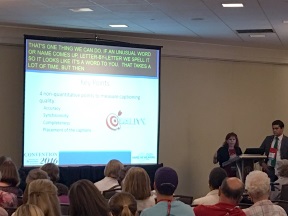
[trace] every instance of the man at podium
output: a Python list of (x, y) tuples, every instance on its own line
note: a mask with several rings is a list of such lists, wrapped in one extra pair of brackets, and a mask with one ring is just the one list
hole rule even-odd
[(260, 147), (264, 150), (265, 154), (268, 158), (263, 161), (261, 161), (260, 165), (261, 165), (263, 169), (268, 175), (272, 182), (273, 182), (278, 179), (277, 174), (277, 161), (284, 159), (288, 159), (288, 137), (287, 137), (283, 134), (284, 128), (284, 123), (280, 120), (276, 120), (272, 122), (272, 127), (273, 135), (269, 136), (266, 137), (262, 143)]

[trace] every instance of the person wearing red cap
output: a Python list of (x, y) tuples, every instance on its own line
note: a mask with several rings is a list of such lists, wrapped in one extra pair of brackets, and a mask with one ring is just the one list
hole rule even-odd
[(150, 208), (145, 209), (142, 211), (140, 216), (157, 216), (161, 215), (172, 216), (194, 216), (194, 212), (190, 206), (180, 201), (174, 200), (173, 195), (178, 185), (178, 176), (175, 170), (169, 167), (161, 167), (156, 171), (154, 181), (154, 187), (156, 191), (157, 197), (157, 204)]

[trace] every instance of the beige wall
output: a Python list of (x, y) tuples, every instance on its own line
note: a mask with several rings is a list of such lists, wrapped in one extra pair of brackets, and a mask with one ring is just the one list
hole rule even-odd
[(195, 60), (168, 58), (163, 57), (162, 62), (161, 91), (161, 112), (160, 161), (167, 165), (174, 166), (180, 175), (181, 186), (177, 192), (185, 194), (189, 193), (195, 196), (204, 195), (208, 189), (207, 185), (209, 171), (213, 168), (212, 159), (213, 154), (222, 144), (227, 133), (233, 131), (238, 134), (241, 146), (243, 150), (247, 147), (258, 147), (266, 135), (271, 133), (271, 122), (275, 119), (281, 119), (288, 124), (288, 103), (287, 96), (288, 88), (284, 80), (288, 81), (288, 67), (275, 65), (209, 60)]
[[(288, 68), (288, 52), (284, 50), (269, 50), (254, 48), (236, 47), (213, 44), (201, 44), (130, 37), (124, 37), (109, 35), (104, 36), (110, 39), (158, 45), (163, 45), (161, 68), (161, 90), (160, 157), (159, 161), (165, 165), (174, 167), (179, 174), (180, 183), (177, 193), (182, 194), (190, 194), (196, 197), (203, 195), (208, 191), (207, 182), (209, 171), (216, 165), (212, 165), (212, 157), (217, 148), (222, 144), (227, 133), (233, 131), (238, 134), (242, 149), (259, 146), (265, 136), (271, 133), (271, 122), (275, 119), (282, 119), (288, 126), (288, 102), (287, 98)], [(0, 111), (0, 154), (9, 155), (20, 165), (21, 161), (22, 142), (23, 64), (23, 34), (31, 33), (45, 35), (53, 35), (58, 36), (59, 32), (53, 33), (43, 30), (22, 29), (18, 30), (7, 28), (5, 32), (6, 36), (0, 35), (1, 42), (0, 49), (0, 98), (1, 102)], [(70, 37), (79, 36), (79, 33), (71, 32)]]

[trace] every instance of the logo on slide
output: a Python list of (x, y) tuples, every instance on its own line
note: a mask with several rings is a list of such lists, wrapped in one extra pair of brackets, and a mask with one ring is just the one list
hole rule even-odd
[(108, 127), (109, 128), (112, 130), (119, 130), (121, 127), (119, 122), (119, 118), (117, 117), (121, 116), (122, 112), (120, 110), (118, 113), (118, 115), (117, 115), (113, 113), (109, 114), (106, 119), (106, 124)]

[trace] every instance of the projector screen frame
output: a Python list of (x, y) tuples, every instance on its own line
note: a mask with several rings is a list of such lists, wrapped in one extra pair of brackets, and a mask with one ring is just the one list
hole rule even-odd
[[(24, 45), (25, 43), (24, 52), (24, 74), (23, 97), (24, 102), (23, 109), (23, 118), (22, 149), (22, 164), (24, 167), (24, 154), (25, 124), (24, 119), (25, 121), (25, 90), (26, 88), (25, 83), (26, 79), (27, 59), (27, 47), (26, 41), (29, 40), (50, 41), (55, 42), (71, 43), (80, 44), (98, 45), (102, 46), (121, 47), (145, 49), (157, 50), (159, 58), (158, 59), (158, 66), (157, 70), (158, 78), (158, 112), (157, 143), (157, 154), (156, 163), (147, 163), (147, 165), (152, 164), (159, 164), (159, 151), (160, 129), (160, 110), (161, 102), (160, 104), (161, 99), (160, 95), (161, 87), (161, 72), (160, 74), (161, 68), (161, 50), (162, 46), (149, 45), (129, 43), (125, 42), (108, 40), (97, 38), (86, 39), (80, 38), (76, 38), (54, 37), (43, 36), (29, 35), (24, 35)], [(105, 165), (101, 163), (95, 165)], [(58, 165), (61, 166), (69, 166), (67, 165)], [(87, 163), (82, 165), (88, 165)], [(49, 162), (54, 162), (52, 161), (46, 161)], [(143, 163), (138, 163), (141, 164)], [(74, 165), (77, 166), (79, 165)], [(26, 166), (29, 167), (31, 166)]]

